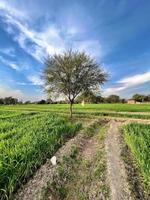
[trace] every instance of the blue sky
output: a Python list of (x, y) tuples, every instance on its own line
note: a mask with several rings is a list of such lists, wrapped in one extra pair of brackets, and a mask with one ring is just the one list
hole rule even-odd
[(105, 97), (111, 94), (118, 94), (123, 97), (130, 97), (135, 93), (141, 93), (146, 94), (150, 93), (150, 1), (146, 0), (142, 1), (138, 0), (75, 0), (38, 0), (34, 1), (28, 0), (0, 0), (0, 97), (9, 96), (15, 96), (24, 100), (37, 100), (45, 97), (42, 88), (43, 81), (40, 79), (43, 66), (44, 57), (48, 54), (61, 53), (66, 49), (71, 48), (79, 50), (83, 50), (95, 57), (97, 62), (101, 63), (104, 68), (109, 74), (109, 80), (100, 90)]

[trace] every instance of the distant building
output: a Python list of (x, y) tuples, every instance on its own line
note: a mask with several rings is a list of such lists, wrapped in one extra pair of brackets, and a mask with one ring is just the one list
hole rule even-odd
[(127, 102), (129, 104), (136, 104), (136, 100), (132, 99), (128, 99)]

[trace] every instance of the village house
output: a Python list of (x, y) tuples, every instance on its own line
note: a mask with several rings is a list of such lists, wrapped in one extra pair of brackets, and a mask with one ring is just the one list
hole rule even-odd
[(127, 102), (129, 104), (136, 104), (136, 100), (132, 99), (128, 99)]

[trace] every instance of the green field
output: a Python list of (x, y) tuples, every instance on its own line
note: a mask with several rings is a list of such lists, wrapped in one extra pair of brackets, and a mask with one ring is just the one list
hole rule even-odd
[[(75, 104), (73, 107), (73, 114), (78, 117), (118, 117), (127, 118), (146, 119), (150, 119), (150, 104), (136, 104), (132, 105), (128, 104), (85, 104), (85, 107), (80, 104)], [(52, 104), (40, 105), (34, 104), (31, 104), (27, 105), (18, 105), (12, 106), (14, 105), (4, 106), (0, 106), (0, 110), (5, 111), (15, 111), (23, 112), (21, 111), (32, 112), (48, 112), (65, 116), (69, 116), (69, 105), (67, 104)]]
[(63, 145), (66, 140), (74, 136), (76, 132), (80, 129), (80, 124), (76, 125), (72, 124), (64, 118), (53, 115), (50, 113), (35, 113), (33, 112), (27, 113), (0, 111), (0, 195), (1, 199), (8, 197), (11, 197), (11, 195), (17, 188), (20, 184), (26, 180), (29, 176), (33, 174), (35, 170), (45, 162), (47, 158), (50, 158), (56, 151), (59, 147)]
[[(81, 124), (72, 123), (68, 118), (69, 114), (69, 105), (65, 104), (37, 105), (31, 104), (29, 105), (20, 105), (0, 106), (0, 193), (1, 199), (6, 199), (12, 195), (14, 191), (16, 191), (21, 184), (27, 181), (41, 165), (46, 162), (46, 159), (51, 157), (58, 149), (61, 146), (70, 138), (72, 138), (81, 127)], [(131, 105), (127, 104), (86, 104), (84, 107), (77, 103), (74, 107), (74, 116), (78, 118), (79, 121), (84, 121), (84, 118), (88, 118), (107, 117), (126, 117), (135, 118), (150, 119), (150, 104)], [(150, 186), (149, 184), (150, 180), (149, 172), (150, 164), (148, 160), (149, 139), (149, 135), (150, 126), (146, 125), (139, 125), (131, 124), (133, 125), (128, 125), (124, 128), (125, 132), (125, 140), (134, 155), (139, 167), (140, 172), (146, 184), (146, 187)]]
[[(107, 111), (126, 112), (150, 112), (150, 104), (112, 104), (85, 104), (85, 106), (81, 106), (81, 104), (75, 104), (74, 107), (74, 111), (77, 112), (92, 112)], [(12, 105), (0, 106), (0, 109), (3, 110), (20, 110), (39, 111), (55, 111), (62, 112), (60, 111), (67, 112), (68, 112), (69, 106), (68, 104), (52, 104), (40, 105), (34, 104), (30, 104), (28, 105)]]
[(149, 192), (150, 184), (150, 156), (150, 125), (140, 124), (132, 123), (134, 124), (129, 124), (127, 125), (123, 128), (125, 141), (127, 144), (132, 154), (134, 155), (135, 161), (138, 167), (139, 172), (141, 177), (141, 181), (143, 182), (146, 192), (150, 195), (150, 190)]

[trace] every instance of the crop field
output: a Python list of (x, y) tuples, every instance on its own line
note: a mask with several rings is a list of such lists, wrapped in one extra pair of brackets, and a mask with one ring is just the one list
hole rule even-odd
[[(18, 105), (0, 106), (0, 199), (4, 200), (7, 199), (11, 199), (15, 192), (31, 178), (42, 165), (46, 163), (46, 160), (51, 158), (62, 145), (71, 138), (75, 137), (78, 131), (82, 129), (85, 121), (88, 120), (88, 125), (93, 120), (99, 120), (102, 122), (105, 117), (111, 118), (104, 121), (106, 125), (110, 119), (112, 125), (117, 118), (127, 118), (144, 119), (148, 121), (150, 118), (150, 104), (128, 105), (130, 104), (86, 104), (82, 106), (79, 104), (74, 105), (73, 110), (74, 117), (70, 121), (69, 114), (69, 105), (65, 104), (54, 104), (42, 105), (30, 104), (28, 105)], [(140, 177), (144, 185), (146, 192), (150, 186), (150, 164), (149, 160), (150, 136), (150, 125), (142, 124), (132, 123), (123, 126), (124, 136), (124, 141), (128, 146), (135, 160), (139, 171)], [(100, 172), (105, 170), (103, 163), (99, 166), (100, 159), (97, 158), (97, 164), (99, 167)], [(95, 128), (91, 128), (88, 137), (94, 136)], [(104, 147), (104, 143), (100, 138), (100, 144), (102, 148), (101, 151), (105, 151)], [(87, 148), (93, 149), (94, 143), (89, 147), (88, 138), (87, 139)], [(89, 164), (85, 167), (88, 172), (88, 167), (93, 162), (89, 160)], [(80, 168), (80, 161), (78, 161), (78, 167)], [(104, 171), (103, 182), (106, 175)], [(104, 157), (101, 158), (104, 162), (106, 162)], [(82, 157), (81, 151), (78, 157)], [(99, 122), (98, 128), (102, 127)], [(106, 136), (107, 134), (107, 129), (105, 126)], [(77, 173), (75, 168), (73, 173)], [(93, 181), (95, 181), (95, 177), (93, 177)], [(104, 192), (108, 194), (108, 190)], [(103, 135), (103, 141), (105, 138)], [(82, 158), (84, 165), (84, 159)], [(76, 161), (70, 161), (74, 163)], [(81, 180), (83, 183), (85, 180)], [(107, 186), (103, 187), (107, 189)], [(94, 169), (93, 163), (92, 168)], [(95, 174), (94, 170), (92, 173)]]
[[(92, 112), (106, 111), (125, 112), (150, 112), (150, 104), (85, 104), (85, 106), (83, 106), (80, 104), (75, 104), (74, 107), (75, 112), (87, 112), (85, 113)], [(33, 104), (29, 104), (27, 105), (19, 105), (11, 106), (13, 105), (0, 106), (0, 109), (3, 110), (20, 110), (39, 111), (54, 111), (59, 112), (63, 111), (64, 112), (68, 112), (69, 105), (67, 104), (51, 104), (41, 105)]]
[[(120, 117), (125, 118), (123, 117), (129, 118), (146, 119), (150, 119), (150, 104), (136, 104), (132, 105), (128, 104), (86, 104), (83, 106), (80, 104), (75, 104), (73, 108), (73, 112), (75, 116), (82, 117), (91, 117), (95, 116), (108, 117)], [(13, 105), (5, 106), (0, 106), (0, 110), (5, 111), (17, 111), (22, 112), (20, 111), (33, 112), (49, 112), (62, 115), (64, 116), (68, 116), (69, 114), (69, 105), (67, 104), (54, 104), (42, 105), (30, 104), (28, 105), (19, 105), (11, 106)]]
[(55, 116), (48, 113), (44, 113), (44, 114), (32, 112), (28, 113), (12, 112), (6, 112), (0, 111), (0, 174), (0, 195), (1, 199), (11, 196), (12, 193), (22, 181), (25, 181), (29, 176), (33, 174), (36, 169), (49, 158), (50, 158), (59, 147), (63, 145), (66, 140), (74, 136), (76, 132), (80, 127), (80, 125), (72, 125), (71, 123), (60, 117)]
[(124, 128), (124, 134), (125, 142), (126, 142), (135, 158), (135, 160), (138, 166), (140, 174), (141, 174), (141, 178), (145, 186), (146, 191), (149, 192), (149, 194), (150, 196), (150, 191), (149, 191), (150, 185), (150, 158), (149, 160), (150, 153), (149, 155), (150, 147), (150, 125), (141, 124), (137, 124), (133, 123), (133, 124), (126, 125)]

